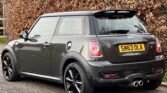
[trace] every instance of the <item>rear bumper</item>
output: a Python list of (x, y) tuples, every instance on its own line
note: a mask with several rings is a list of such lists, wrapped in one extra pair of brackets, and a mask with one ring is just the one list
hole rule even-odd
[[(137, 79), (147, 80), (156, 79), (162, 79), (164, 75), (165, 69), (164, 65), (164, 61), (163, 57), (161, 60), (160, 58), (158, 59), (156, 58), (155, 60), (140, 62), (135, 62), (120, 64), (113, 64), (107, 61), (89, 62), (89, 66), (91, 70), (89, 74), (89, 78), (90, 82), (96, 86), (106, 86), (116, 84), (129, 83), (134, 80)], [(112, 73), (120, 75), (119, 76), (118, 78), (111, 79), (105, 79), (100, 75), (104, 74)], [(155, 73), (154, 70), (155, 69), (160, 69), (160, 71)]]

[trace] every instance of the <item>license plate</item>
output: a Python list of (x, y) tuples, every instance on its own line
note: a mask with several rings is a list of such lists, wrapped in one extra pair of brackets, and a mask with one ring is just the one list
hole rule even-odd
[(126, 44), (124, 45), (119, 45), (119, 50), (121, 53), (130, 52), (141, 52), (145, 51), (145, 47), (144, 44)]

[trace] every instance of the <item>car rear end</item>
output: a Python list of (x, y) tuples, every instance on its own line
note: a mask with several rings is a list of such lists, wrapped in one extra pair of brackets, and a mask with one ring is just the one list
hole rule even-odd
[[(136, 16), (134, 11), (122, 11), (117, 10), (113, 11), (105, 11), (97, 13), (95, 13), (92, 17), (94, 21), (94, 26), (96, 30), (96, 38), (92, 39), (89, 40), (89, 54), (90, 58), (88, 60), (89, 65), (92, 73), (91, 72), (91, 77), (92, 81), (95, 86), (107, 85), (120, 84), (129, 84), (134, 86), (135, 88), (135, 82), (137, 82), (138, 81), (137, 85), (138, 84), (137, 88), (139, 85), (139, 81), (142, 81), (143, 84), (150, 81), (151, 80), (161, 80), (164, 74), (164, 58), (163, 53), (159, 39), (157, 38), (153, 35), (147, 32), (146, 28), (145, 27), (139, 18)], [(140, 86), (143, 86), (142, 83)]]

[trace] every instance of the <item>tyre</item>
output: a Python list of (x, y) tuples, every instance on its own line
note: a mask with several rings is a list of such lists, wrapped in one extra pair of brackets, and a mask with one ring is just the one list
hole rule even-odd
[(150, 80), (147, 84), (146, 82), (142, 88), (148, 90), (153, 90), (157, 88), (161, 85), (162, 80), (160, 79), (156, 80)]
[(2, 69), (4, 77), (7, 81), (15, 81), (19, 79), (20, 75), (19, 75), (15, 66), (16, 65), (12, 56), (10, 53), (5, 53), (3, 57), (2, 58)]
[(88, 79), (84, 71), (80, 65), (77, 63), (76, 62), (69, 64), (66, 68), (64, 74), (64, 82), (65, 92), (68, 93), (93, 93), (94, 88), (92, 86), (88, 81)]

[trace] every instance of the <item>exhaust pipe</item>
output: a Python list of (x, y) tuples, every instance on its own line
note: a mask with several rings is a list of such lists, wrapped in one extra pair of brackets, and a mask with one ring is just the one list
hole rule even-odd
[(131, 83), (132, 88), (133, 87), (136, 87), (136, 89), (139, 85), (138, 81), (135, 81)]
[(143, 80), (139, 80), (141, 81), (138, 81), (139, 86), (142, 87), (144, 84)]
[(133, 87), (137, 87), (135, 88), (139, 87), (142, 87), (144, 84), (143, 80), (139, 80), (137, 81), (133, 81), (130, 85)]

